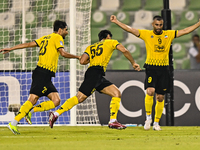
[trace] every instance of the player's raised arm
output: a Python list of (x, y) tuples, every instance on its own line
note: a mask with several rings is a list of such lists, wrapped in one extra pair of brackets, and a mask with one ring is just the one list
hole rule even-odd
[(60, 52), (61, 56), (62, 56), (66, 58), (73, 58), (80, 59), (80, 56), (74, 55), (69, 53), (64, 50), (64, 48), (59, 48), (58, 51)]
[(14, 47), (1, 49), (0, 52), (4, 52), (2, 53), (4, 54), (8, 53), (13, 50), (21, 49), (29, 47), (36, 47), (37, 45), (35, 41), (34, 41), (27, 43), (19, 44), (15, 46)]
[(179, 37), (189, 33), (193, 31), (200, 26), (200, 20), (199, 18), (199, 22), (198, 22), (195, 24), (184, 29), (180, 30), (178, 30), (177, 38), (178, 37)]
[(120, 44), (116, 46), (117, 49), (122, 52), (125, 57), (129, 60), (135, 70), (140, 71), (141, 69), (139, 65), (139, 64), (136, 63), (128, 50), (121, 44)]
[(131, 27), (117, 20), (116, 16), (115, 15), (111, 15), (110, 20), (112, 22), (116, 24), (124, 30), (133, 34), (138, 37), (139, 35), (139, 30)]

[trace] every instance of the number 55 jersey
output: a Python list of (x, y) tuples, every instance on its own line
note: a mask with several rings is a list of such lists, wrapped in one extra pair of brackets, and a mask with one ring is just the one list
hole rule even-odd
[(94, 44), (87, 47), (84, 53), (85, 53), (89, 56), (90, 60), (90, 65), (89, 67), (95, 66), (99, 66), (103, 67), (105, 73), (106, 71), (106, 69), (111, 57), (113, 52), (116, 48), (117, 45), (120, 44), (117, 40), (109, 39), (108, 39), (95, 43)]

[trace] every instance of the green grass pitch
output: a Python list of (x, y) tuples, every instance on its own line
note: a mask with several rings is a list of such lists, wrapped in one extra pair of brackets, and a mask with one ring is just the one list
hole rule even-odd
[(15, 135), (6, 127), (0, 127), (0, 150), (151, 150), (149, 149), (156, 150), (200, 150), (200, 127), (162, 127), (162, 131), (153, 131), (152, 129), (148, 131), (144, 131), (143, 127), (128, 127), (127, 129), (123, 130), (110, 129), (106, 126), (79, 126), (75, 127), (69, 126), (56, 126), (52, 129), (47, 126), (43, 127), (19, 127), (20, 135)]

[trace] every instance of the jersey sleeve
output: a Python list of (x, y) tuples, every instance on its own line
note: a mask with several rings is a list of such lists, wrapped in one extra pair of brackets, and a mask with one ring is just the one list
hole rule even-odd
[(176, 38), (177, 34), (178, 34), (178, 30), (168, 30), (168, 31), (170, 34), (171, 39), (174, 40), (172, 39)]
[(142, 38), (140, 39), (145, 40), (145, 37), (148, 37), (146, 35), (148, 31), (146, 30), (140, 30), (139, 28), (139, 38)]
[(113, 49), (116, 49), (117, 45), (121, 44), (116, 40), (113, 40), (112, 45)]
[(40, 47), (41, 43), (42, 39), (43, 41), (44, 36), (36, 40), (35, 41), (38, 47)]
[(63, 48), (64, 48), (64, 41), (62, 37), (61, 36), (57, 36), (54, 41), (55, 41), (55, 45), (56, 49)]
[(84, 53), (86, 53), (89, 57), (90, 55), (89, 56), (90, 52), (90, 46), (88, 46), (85, 51)]

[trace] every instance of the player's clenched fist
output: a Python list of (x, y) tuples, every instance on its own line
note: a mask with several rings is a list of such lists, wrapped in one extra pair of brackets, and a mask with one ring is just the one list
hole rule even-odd
[(115, 15), (111, 15), (110, 20), (112, 22), (116, 22), (117, 20), (116, 16)]

